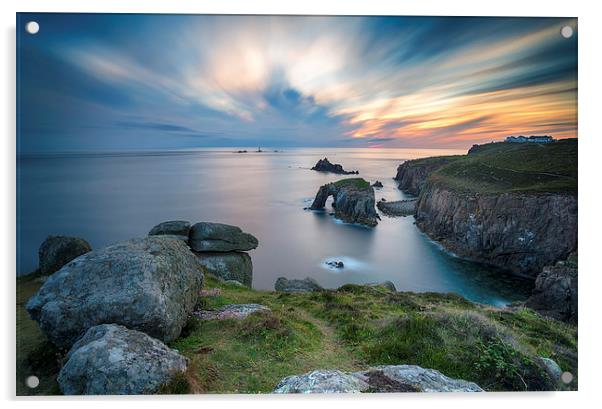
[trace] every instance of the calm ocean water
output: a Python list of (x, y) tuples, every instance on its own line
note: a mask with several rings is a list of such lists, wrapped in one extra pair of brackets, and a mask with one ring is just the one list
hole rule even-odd
[[(37, 266), (37, 249), (46, 236), (53, 234), (81, 236), (96, 248), (137, 236), (143, 236), (157, 223), (168, 220), (213, 221), (237, 225), (259, 238), (260, 246), (250, 253), (254, 266), (253, 287), (271, 290), (277, 277), (303, 278), (309, 275), (326, 287), (336, 287), (346, 283), (364, 283), (391, 280), (399, 290), (418, 291), (454, 292), (474, 301), (497, 305), (524, 299), (530, 294), (531, 283), (449, 255), (416, 228), (413, 217), (391, 218), (384, 217), (375, 229), (341, 223), (325, 213), (305, 211), (320, 185), (343, 177), (338, 175), (320, 173), (308, 170), (320, 158), (327, 157), (333, 162), (340, 163), (348, 170), (360, 170), (360, 176), (370, 181), (380, 180), (385, 187), (376, 191), (376, 199), (398, 200), (405, 198), (392, 179), (399, 164), (405, 160), (428, 156), (466, 153), (462, 151), (395, 149), (290, 149), (279, 152), (271, 152), (237, 154), (230, 148), (190, 151), (98, 154), (63, 154), (22, 156), (18, 158), (18, 274), (31, 273)], [(345, 269), (333, 270), (326, 267), (326, 260), (342, 260)]]

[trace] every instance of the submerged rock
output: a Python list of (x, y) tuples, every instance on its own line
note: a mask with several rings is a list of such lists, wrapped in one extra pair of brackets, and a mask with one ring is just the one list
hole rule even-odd
[(342, 166), (343, 165), (337, 164), (333, 164), (326, 158), (319, 160), (314, 167), (311, 168), (311, 170), (334, 173), (339, 174), (359, 174), (359, 171), (345, 171)]
[(170, 381), (174, 375), (185, 372), (187, 368), (187, 359), (159, 341), (139, 331), (131, 330), (119, 325), (111, 324), (103, 324), (89, 329), (82, 338), (75, 343), (67, 355), (67, 360), (57, 378), (61, 391), (66, 395), (124, 395), (150, 393), (156, 392), (160, 386)]
[(279, 277), (275, 283), (275, 290), (277, 291), (293, 293), (302, 292), (310, 292), (323, 290), (323, 287), (318, 284), (317, 281), (312, 278), (308, 277), (302, 280), (298, 279), (292, 279), (290, 280), (284, 277)]
[(214, 311), (210, 310), (202, 310), (196, 311), (192, 314), (202, 320), (206, 320), (243, 319), (252, 314), (264, 311), (271, 311), (267, 306), (259, 304), (231, 304)]
[(277, 386), (273, 393), (351, 393), (374, 392), (378, 393), (395, 392), (479, 392), (483, 391), (479, 386), (472, 382), (450, 378), (433, 369), (427, 369), (413, 365), (397, 365), (393, 366), (379, 366), (363, 371), (351, 373), (346, 373), (336, 370), (318, 370), (302, 375), (285, 377)]
[[(569, 261), (562, 261), (553, 266), (544, 267), (542, 273), (537, 276), (532, 296), (525, 303), (526, 306), (533, 309), (546, 316), (567, 322), (576, 324), (578, 321), (578, 269), (576, 263)], [(570, 260), (577, 257), (573, 256), (568, 259)]]
[(196, 254), (207, 273), (209, 273), (224, 280), (235, 280), (247, 286), (251, 286), (253, 275), (253, 268), (251, 258), (247, 253), (239, 252), (234, 252), (218, 253), (194, 253)]
[(199, 261), (184, 243), (170, 236), (151, 236), (126, 241), (85, 254), (72, 261), (50, 277), (26, 305), (27, 311), (53, 343), (61, 347), (69, 347), (91, 327), (104, 323), (114, 323), (144, 332), (165, 342), (176, 339), (195, 305), (204, 280), (203, 270)]
[(58, 236), (48, 236), (41, 245), (38, 252), (39, 258), (39, 269), (41, 275), (50, 275), (57, 271), (66, 264), (79, 256), (92, 251), (90, 244), (86, 241), (78, 237)]
[(163, 222), (153, 227), (148, 234), (149, 236), (158, 235), (172, 235), (184, 238), (187, 242), (189, 233), (191, 227), (190, 222), (186, 221), (181, 221), (169, 221)]
[(388, 216), (394, 217), (399, 216), (408, 216), (414, 214), (417, 201), (416, 199), (412, 199), (408, 200), (392, 201), (390, 202), (382, 200), (377, 203), (377, 208), (384, 214)]
[(330, 267), (339, 269), (344, 268), (344, 263), (341, 261), (328, 261), (324, 263)]
[(258, 246), (258, 242), (257, 238), (250, 234), (242, 231), (239, 227), (220, 223), (201, 222), (193, 225), (190, 231), (189, 240), (190, 247), (195, 251), (200, 252), (219, 252), (242, 251), (248, 251), (254, 249)]
[(335, 217), (349, 223), (357, 223), (366, 225), (372, 227), (377, 225), (379, 217), (375, 209), (375, 204), (374, 189), (363, 178), (355, 178), (351, 179), (344, 179), (321, 186), (310, 208), (312, 210), (316, 210), (323, 209), (329, 196), (333, 196), (333, 206), (335, 209)]

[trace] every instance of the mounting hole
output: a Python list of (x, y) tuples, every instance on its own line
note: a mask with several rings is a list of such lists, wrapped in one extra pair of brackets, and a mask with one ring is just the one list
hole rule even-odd
[(30, 376), (28, 377), (27, 377), (25, 382), (27, 387), (34, 389), (38, 387), (40, 382), (38, 377), (36, 376)]
[(568, 372), (563, 372), (561, 376), (561, 381), (566, 384), (572, 383), (573, 377), (572, 373)]
[(39, 29), (40, 29), (39, 24), (35, 21), (31, 21), (26, 24), (25, 28), (28, 33), (33, 35), (34, 34), (38, 33)]
[(567, 26), (562, 27), (561, 31), (561, 35), (565, 38), (567, 38), (567, 39), (572, 37), (574, 32), (572, 27), (567, 25)]

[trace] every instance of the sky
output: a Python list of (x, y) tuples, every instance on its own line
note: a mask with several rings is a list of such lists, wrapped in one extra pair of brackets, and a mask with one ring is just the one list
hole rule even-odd
[[(17, 121), (18, 153), (172, 149), (223, 147), (463, 148), (513, 135), (551, 135), (557, 138), (577, 137), (577, 19), (569, 18), (370, 17), (167, 15), (135, 14), (17, 14)], [(27, 21), (38, 21), (41, 30), (33, 36), (24, 31)], [(576, 34), (567, 39), (559, 33), (568, 24)]]

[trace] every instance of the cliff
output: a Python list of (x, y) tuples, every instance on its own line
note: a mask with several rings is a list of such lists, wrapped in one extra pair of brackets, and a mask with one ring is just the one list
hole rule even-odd
[[(517, 144), (499, 143), (484, 145), (469, 155), (457, 157), (438, 167), (424, 178), (424, 173), (431, 169), (424, 161), (407, 165), (401, 176), (404, 186), (421, 186), (415, 216), (418, 227), (449, 250), (461, 256), (509, 270), (519, 275), (535, 277), (540, 273), (543, 267), (564, 259), (577, 248), (577, 140), (566, 140), (548, 144)], [(434, 158), (430, 163), (442, 163)]]
[(379, 217), (375, 209), (375, 199), (374, 190), (367, 181), (361, 178), (354, 178), (350, 179), (344, 179), (333, 183), (329, 183), (320, 187), (312, 204), (310, 209), (315, 210), (323, 209), (329, 196), (333, 196), (333, 206), (335, 210), (335, 217), (346, 222), (363, 224), (372, 227), (377, 225)]
[(398, 183), (398, 189), (418, 197), (427, 180), (431, 173), (445, 165), (450, 163), (458, 158), (458, 156), (446, 156), (442, 157), (434, 157), (412, 160), (407, 161), (398, 166), (397, 173), (394, 178)]

